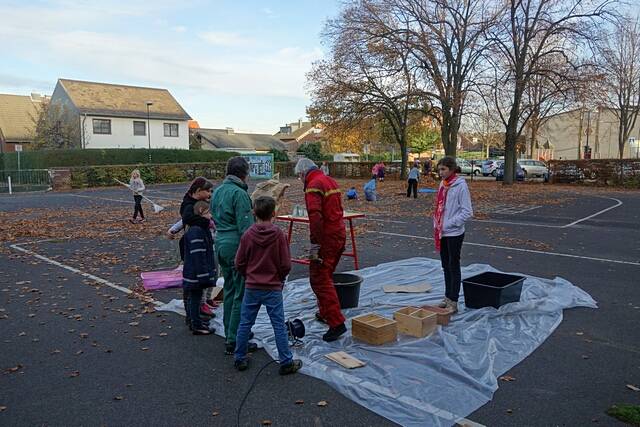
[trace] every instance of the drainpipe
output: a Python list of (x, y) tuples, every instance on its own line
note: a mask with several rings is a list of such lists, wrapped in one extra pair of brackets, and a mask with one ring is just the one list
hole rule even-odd
[(87, 113), (84, 113), (84, 116), (82, 122), (82, 148), (85, 149), (86, 149), (86, 133), (85, 122), (87, 118)]

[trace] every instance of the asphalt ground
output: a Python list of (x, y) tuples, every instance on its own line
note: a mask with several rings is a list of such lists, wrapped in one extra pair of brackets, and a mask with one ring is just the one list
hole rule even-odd
[[(37, 243), (39, 232), (3, 240), (0, 255), (0, 369), (0, 425), (235, 425), (238, 407), (260, 367), (271, 360), (262, 350), (253, 356), (250, 371), (237, 373), (230, 358), (222, 354), (223, 340), (218, 337), (195, 337), (186, 333), (181, 316), (153, 311), (153, 304), (105, 285), (99, 278), (115, 285), (134, 289), (139, 272), (176, 265), (176, 245), (158, 233), (144, 234), (124, 220), (133, 205), (127, 193), (115, 188), (70, 192), (0, 196), (0, 216), (26, 219), (20, 226), (36, 226), (56, 237)], [(501, 383), (492, 401), (467, 418), (489, 426), (618, 425), (603, 412), (614, 403), (640, 404), (640, 395), (625, 386), (640, 384), (640, 192), (581, 189), (535, 184), (524, 198), (502, 200), (495, 185), (495, 199), (476, 204), (477, 218), (468, 224), (462, 256), (463, 264), (486, 263), (499, 269), (550, 278), (560, 276), (590, 293), (600, 308), (565, 310), (563, 323), (542, 346), (507, 374), (516, 380)], [(334, 391), (328, 384), (304, 375), (280, 377), (272, 364), (259, 376), (241, 414), (241, 425), (259, 425), (268, 419), (274, 425), (383, 426), (391, 423)], [(360, 262), (363, 267), (416, 256), (437, 257), (432, 245), (430, 219), (425, 212), (433, 204), (433, 195), (422, 194), (415, 200), (383, 193), (375, 207), (361, 202), (344, 202), (347, 209), (368, 211), (368, 218), (357, 225)], [(177, 208), (186, 184), (151, 186), (148, 196), (169, 209), (157, 216), (145, 205), (149, 222), (143, 226), (165, 230), (177, 216)], [(299, 225), (296, 230), (294, 252), (303, 251), (307, 230)], [(301, 183), (291, 180), (290, 201), (301, 204)], [(153, 293), (153, 298), (164, 302), (181, 295), (176, 289)], [(290, 278), (307, 276), (304, 266), (296, 265)], [(352, 270), (353, 260), (344, 258), (338, 270)], [(44, 221), (28, 222), (44, 210), (48, 213)], [(78, 269), (84, 276), (53, 263)], [(9, 247), (16, 243), (30, 254)]]

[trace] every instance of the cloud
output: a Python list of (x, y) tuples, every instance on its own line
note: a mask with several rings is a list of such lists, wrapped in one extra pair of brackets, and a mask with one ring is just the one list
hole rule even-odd
[(230, 47), (246, 45), (252, 44), (254, 42), (252, 39), (244, 37), (237, 33), (229, 32), (215, 32), (211, 31), (209, 32), (204, 32), (199, 34), (200, 39), (214, 46), (219, 46)]
[(275, 15), (275, 12), (271, 9), (267, 7), (266, 7), (262, 9), (262, 12), (270, 18), (274, 18), (278, 16)]
[(184, 26), (174, 26), (173, 28), (172, 26), (172, 31), (176, 32), (177, 33), (183, 33), (187, 31), (187, 28)]

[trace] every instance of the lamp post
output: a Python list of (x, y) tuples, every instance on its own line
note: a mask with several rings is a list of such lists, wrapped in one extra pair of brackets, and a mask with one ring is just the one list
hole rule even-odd
[(150, 128), (150, 108), (153, 104), (153, 102), (149, 101), (146, 102), (147, 112), (147, 125), (148, 145), (148, 154), (149, 162), (150, 164), (152, 160), (151, 155), (151, 149)]

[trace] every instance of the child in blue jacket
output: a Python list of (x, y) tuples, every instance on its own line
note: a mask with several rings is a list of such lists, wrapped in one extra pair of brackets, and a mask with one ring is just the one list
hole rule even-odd
[[(184, 252), (183, 285), (186, 313), (190, 328), (194, 335), (208, 335), (214, 332), (203, 320), (200, 315), (200, 306), (204, 289), (215, 286), (217, 275), (215, 259), (213, 235), (210, 228), (205, 228), (199, 225), (191, 225), (184, 236)], [(207, 219), (211, 222), (211, 215), (209, 203), (205, 201), (198, 201), (193, 208), (194, 214)]]

